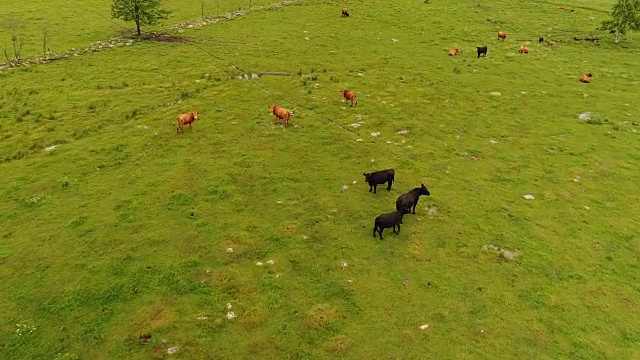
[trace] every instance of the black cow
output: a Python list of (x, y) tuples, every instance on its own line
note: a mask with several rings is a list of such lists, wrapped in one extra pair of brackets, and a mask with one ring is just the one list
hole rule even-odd
[(543, 37), (539, 37), (539, 43), (540, 43), (544, 42), (544, 38)]
[(393, 169), (388, 169), (370, 173), (362, 173), (365, 177), (366, 181), (370, 186), (370, 193), (373, 188), (373, 193), (377, 193), (377, 185), (386, 183), (388, 184), (387, 189), (389, 191), (391, 190), (392, 184), (395, 181), (394, 178), (395, 173)]
[(477, 49), (478, 59), (482, 53), (484, 57), (486, 57), (487, 51), (487, 46), (483, 46), (485, 47), (476, 47)]
[[(376, 238), (376, 231), (378, 232), (381, 240), (383, 240), (382, 233), (385, 228), (389, 228), (393, 227), (393, 232), (399, 235), (400, 229), (400, 224), (402, 224), (402, 218), (405, 212), (403, 211), (395, 211), (395, 212), (383, 214), (376, 217), (374, 224), (373, 233), (373, 237)], [(397, 227), (397, 233), (396, 230), (396, 225)]]
[(423, 183), (420, 188), (415, 188), (399, 197), (396, 202), (396, 207), (397, 211), (403, 211), (409, 213), (412, 209), (412, 213), (415, 214), (415, 209), (419, 199), (420, 195), (425, 195), (429, 196), (430, 193)]

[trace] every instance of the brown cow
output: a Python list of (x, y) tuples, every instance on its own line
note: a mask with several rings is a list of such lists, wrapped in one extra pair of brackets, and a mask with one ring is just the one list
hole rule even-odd
[(342, 17), (349, 17), (349, 10), (346, 6), (342, 11)]
[(198, 119), (199, 112), (191, 112), (189, 113), (188, 113), (177, 115), (176, 119), (176, 123), (177, 133), (184, 133), (184, 127), (187, 123), (189, 126), (191, 130), (192, 128), (192, 123), (196, 120)]
[(498, 34), (498, 38), (502, 40), (503, 42), (506, 39), (507, 33), (503, 31), (499, 31)]
[(529, 49), (529, 48), (522, 46), (520, 46), (519, 51), (519, 53), (526, 54), (528, 54), (530, 50)]
[(354, 91), (346, 90), (341, 90), (339, 91), (346, 100), (347, 102), (351, 101), (351, 106), (354, 106), (354, 102), (355, 102), (355, 106), (357, 106), (357, 95)]
[(288, 124), (291, 119), (292, 113), (291, 111), (287, 109), (280, 106), (273, 105), (268, 107), (269, 109), (273, 114), (278, 121), (280, 120), (284, 120), (285, 122), (285, 126), (288, 127)]
[(454, 56), (460, 54), (461, 50), (460, 48), (455, 48), (449, 51), (449, 56)]
[(590, 72), (589, 72), (585, 74), (578, 80), (581, 82), (586, 83), (590, 83), (590, 78), (592, 77), (592, 73)]

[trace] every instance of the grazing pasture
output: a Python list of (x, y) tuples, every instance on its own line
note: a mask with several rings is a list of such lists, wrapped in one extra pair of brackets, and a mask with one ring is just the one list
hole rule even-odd
[[(0, 359), (392, 359), (628, 359), (640, 357), (640, 282), (638, 226), (640, 215), (639, 146), (640, 37), (632, 33), (616, 46), (608, 34), (594, 30), (610, 8), (609, 1), (523, 2), (373, 0), (365, 2), (305, 1), (182, 32), (185, 42), (147, 41), (51, 63), (0, 71), (0, 355)], [(34, 35), (43, 16), (59, 25), (55, 38), (61, 48), (80, 47), (117, 35), (120, 29), (83, 12), (74, 17), (46, 2), (28, 2), (42, 11), (31, 11), (23, 1), (9, 0), (0, 4), (0, 12), (27, 16)], [(413, 215), (404, 217), (400, 234), (376, 241), (371, 236), (373, 218), (392, 211), (397, 197), (422, 183), (429, 189)], [(395, 169), (392, 191), (369, 195), (362, 174), (372, 169)], [(199, 112), (193, 131), (176, 134), (176, 114)], [(177, 9), (177, 1), (166, 2), (177, 13), (157, 29), (198, 16), (198, 10)], [(287, 129), (266, 108), (274, 103), (296, 112)], [(355, 89), (360, 103), (354, 108), (342, 99), (339, 89)], [(108, 2), (95, 0), (84, 4), (108, 15)], [(488, 55), (478, 59), (473, 47), (487, 45)], [(347, 5), (352, 16), (345, 20), (337, 12)], [(516, 53), (520, 44), (532, 49), (526, 57)], [(600, 44), (573, 39), (600, 36)], [(576, 79), (592, 71), (591, 85)], [(471, 50), (448, 56), (451, 47)], [(503, 42), (496, 37), (497, 30), (509, 33)], [(552, 47), (538, 42), (539, 36), (556, 44)]]

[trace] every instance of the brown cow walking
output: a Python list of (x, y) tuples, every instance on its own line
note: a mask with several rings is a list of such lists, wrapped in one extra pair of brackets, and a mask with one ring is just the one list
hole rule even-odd
[(351, 106), (354, 106), (354, 102), (356, 107), (357, 105), (357, 95), (354, 91), (348, 90), (341, 90), (339, 91), (346, 100), (347, 102), (351, 101)]
[(192, 123), (196, 120), (198, 119), (199, 112), (191, 112), (183, 114), (177, 115), (176, 120), (176, 125), (177, 133), (184, 133), (184, 127), (187, 123), (192, 131)]
[(506, 39), (507, 33), (503, 31), (499, 31), (497, 34), (499, 39), (501, 39), (503, 41)]
[(590, 78), (592, 77), (592, 73), (591, 72), (587, 72), (589, 73), (583, 75), (579, 80), (581, 82), (586, 83), (590, 83)]
[(530, 49), (526, 47), (522, 46), (520, 46), (519, 51), (519, 53), (526, 54), (528, 54), (530, 51)]
[(269, 110), (272, 112), (276, 119), (277, 120), (284, 120), (285, 122), (285, 127), (287, 127), (292, 115), (291, 111), (285, 108), (279, 106), (271, 105), (273, 106), (269, 106)]

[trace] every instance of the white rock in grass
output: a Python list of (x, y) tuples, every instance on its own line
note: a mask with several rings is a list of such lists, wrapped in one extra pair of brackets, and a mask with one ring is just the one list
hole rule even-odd
[(428, 329), (429, 325), (428, 324), (424, 324), (420, 326), (419, 325), (420, 330), (424, 330)]
[(585, 210), (589, 210), (590, 208), (590, 207), (585, 205), (584, 208)]
[(394, 42), (394, 44), (399, 42), (399, 40), (392, 38), (391, 40), (393, 44)]
[(343, 185), (341, 188), (342, 193), (343, 192), (347, 190), (348, 188), (348, 186), (347, 185)]
[(271, 260), (267, 261), (267, 264), (270, 265), (274, 265), (274, 260)]
[(348, 263), (344, 261), (342, 261), (341, 264), (342, 267), (344, 268), (348, 267)]
[(173, 347), (171, 347), (167, 349), (167, 353), (170, 354), (176, 353), (180, 348), (181, 347), (175, 346)]
[(209, 318), (206, 316), (199, 316), (195, 319), (200, 320), (206, 320)]
[(373, 132), (375, 133), (371, 133), (371, 136), (376, 137), (380, 135), (382, 133), (378, 132)]
[(232, 308), (232, 304), (228, 303), (227, 302), (226, 308), (229, 310)]
[(44, 150), (48, 152), (49, 151), (53, 150), (59, 146), (57, 145), (51, 145), (53, 146), (45, 147)]
[(256, 264), (257, 266), (261, 266), (264, 264), (261, 262), (257, 262)]
[(227, 248), (226, 251), (228, 253), (233, 253), (234, 249), (233, 251), (233, 248)]
[(397, 131), (396, 134), (407, 134), (411, 131), (407, 130), (399, 130), (401, 131)]
[(362, 139), (357, 139), (354, 141), (358, 142), (362, 142), (364, 140)]
[(488, 141), (492, 144), (497, 144), (498, 142), (492, 139), (493, 140)]
[(530, 194), (526, 194), (525, 196), (524, 194), (524, 198), (530, 200), (536, 199), (535, 198), (534, 196)]
[(591, 118), (591, 113), (589, 112), (586, 112), (579, 114), (578, 117), (580, 120), (590, 120)]
[(238, 316), (234, 313), (236, 312), (228, 312), (226, 316), (228, 319), (232, 319), (237, 317)]
[(350, 127), (354, 128), (358, 128), (362, 125), (358, 123), (353, 123), (349, 125)]
[(499, 92), (491, 92), (490, 95), (495, 96), (501, 96), (501, 93)]
[(355, 184), (358, 182), (354, 180), (352, 183)]

